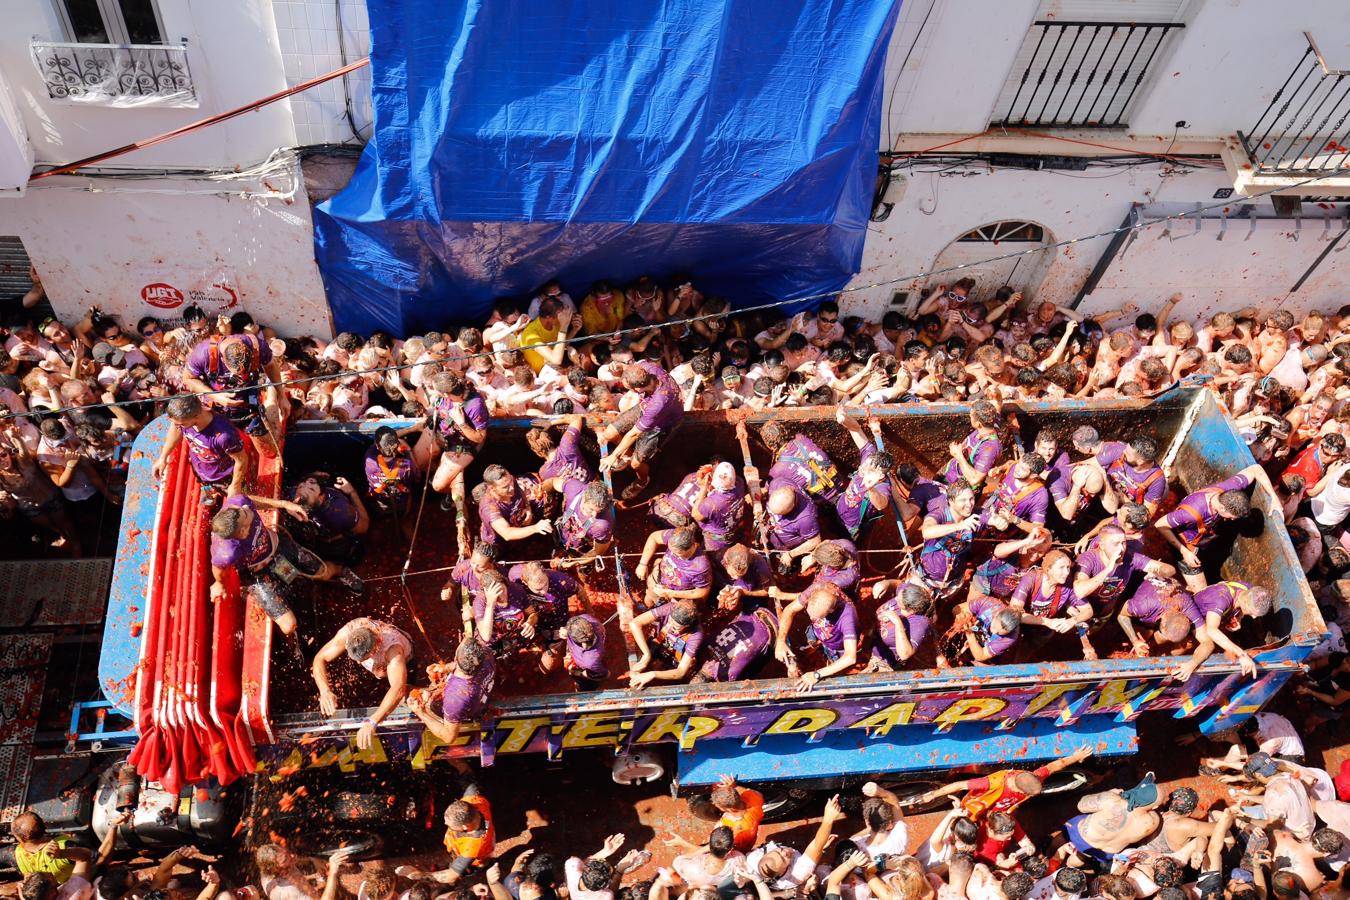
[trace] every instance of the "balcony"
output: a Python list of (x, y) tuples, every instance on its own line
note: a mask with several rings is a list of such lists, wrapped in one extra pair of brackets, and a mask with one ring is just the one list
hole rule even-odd
[(44, 80), (49, 97), (54, 101), (113, 107), (196, 107), (198, 103), (188, 65), (185, 46), (161, 45), (126, 45), (75, 43), (58, 43), (34, 41), (31, 46), (34, 61)]
[(1248, 161), (1242, 166), (1258, 176), (1330, 177), (1334, 173), (1349, 174), (1350, 144), (1350, 71), (1330, 68), (1311, 35), (1304, 32), (1308, 47), (1254, 125), (1236, 134)]
[(1122, 128), (1127, 127), (1126, 114), (1149, 69), (1170, 33), (1185, 28), (1181, 23), (1153, 23), (1040, 21), (1033, 23), (997, 103), (989, 126), (1007, 128)]

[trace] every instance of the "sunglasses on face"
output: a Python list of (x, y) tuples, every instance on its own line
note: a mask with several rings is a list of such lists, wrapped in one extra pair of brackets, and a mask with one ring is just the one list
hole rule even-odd
[(157, 334), (161, 333), (161, 329), (156, 326), (148, 326), (141, 331), (142, 336), (147, 338)]
[(823, 316), (818, 320), (824, 324), (833, 324), (837, 321), (837, 317), (831, 318), (827, 318)]

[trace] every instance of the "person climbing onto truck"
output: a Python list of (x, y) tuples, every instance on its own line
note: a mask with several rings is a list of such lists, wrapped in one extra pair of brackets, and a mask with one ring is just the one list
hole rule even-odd
[(364, 583), (351, 569), (334, 562), (328, 562), (296, 543), (281, 523), (274, 530), (264, 523), (258, 507), (279, 509), (303, 518), (308, 514), (294, 502), (238, 493), (228, 496), (211, 522), (211, 559), (213, 578), (210, 594), (213, 601), (225, 592), (224, 574), (230, 568), (237, 572), (247, 600), (256, 604), (277, 626), (297, 657), (301, 660), (296, 616), (289, 605), (300, 579), (321, 582), (335, 580), (354, 594), (364, 593)]
[(356, 732), (355, 739), (358, 749), (365, 750), (371, 746), (379, 723), (389, 716), (403, 699), (407, 691), (409, 665), (412, 657), (412, 642), (407, 634), (392, 624), (361, 616), (346, 623), (316, 654), (311, 665), (312, 676), (318, 689), (320, 710), (328, 718), (335, 716), (338, 710), (337, 699), (332, 689), (328, 675), (328, 666), (344, 654), (377, 678), (387, 678), (389, 686), (380, 703)]
[(1055, 774), (1082, 762), (1092, 755), (1092, 748), (1084, 746), (1065, 758), (1046, 764), (1030, 771), (1019, 769), (1003, 769), (975, 778), (956, 781), (922, 795), (916, 803), (927, 804), (943, 797), (964, 793), (959, 805), (972, 820), (979, 821), (990, 812), (997, 811), (1011, 814), (1025, 801), (1044, 792), (1044, 782)]
[(618, 471), (628, 468), (634, 472), (634, 480), (620, 495), (625, 502), (635, 500), (649, 484), (651, 462), (682, 421), (684, 410), (680, 388), (663, 367), (650, 360), (641, 360), (624, 368), (622, 385), (639, 396), (638, 403), (609, 422), (604, 431), (604, 443), (613, 449), (599, 461), (600, 472)]
[(226, 416), (205, 406), (197, 395), (174, 397), (167, 403), (165, 411), (172, 424), (152, 468), (152, 475), (157, 479), (162, 479), (173, 451), (180, 441), (186, 441), (189, 461), (204, 489), (215, 493), (214, 502), (219, 502), (221, 495), (242, 493), (250, 467), (242, 433)]
[(1220, 528), (1221, 523), (1242, 520), (1248, 516), (1253, 506), (1246, 492), (1255, 483), (1262, 483), (1274, 497), (1274, 490), (1261, 466), (1254, 464), (1223, 480), (1203, 487), (1187, 495), (1171, 512), (1157, 520), (1154, 524), (1162, 538), (1175, 548), (1180, 558), (1179, 568), (1187, 589), (1196, 593), (1206, 586), (1205, 564), (1199, 553), (1221, 533), (1228, 533), (1230, 529)]

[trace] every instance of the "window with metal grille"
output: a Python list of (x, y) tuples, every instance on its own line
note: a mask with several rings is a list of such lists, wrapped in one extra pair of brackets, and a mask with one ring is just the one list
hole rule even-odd
[(1040, 243), (1044, 241), (1044, 230), (1039, 224), (1019, 221), (1004, 221), (989, 224), (975, 229), (958, 238), (958, 242), (1000, 243), (1005, 242), (1023, 242)]
[(107, 44), (135, 44), (144, 45), (165, 43), (164, 31), (155, 0), (53, 0), (69, 40), (78, 43)]
[(990, 125), (994, 127), (1041, 127), (1118, 128), (1127, 126), (1126, 115), (1150, 67), (1170, 34), (1185, 27), (1179, 23), (1137, 23), (1094, 21), (1043, 21), (1033, 23), (998, 101)]
[(1330, 68), (1311, 35), (1304, 32), (1308, 47), (1252, 128), (1237, 133), (1256, 173), (1305, 176), (1339, 172), (1350, 164), (1350, 71)]

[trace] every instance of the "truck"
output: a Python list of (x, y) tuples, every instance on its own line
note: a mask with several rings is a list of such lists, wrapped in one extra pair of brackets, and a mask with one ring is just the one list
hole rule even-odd
[[(1327, 632), (1273, 497), (1256, 487), (1252, 515), (1233, 542), (1221, 574), (1270, 588), (1276, 609), (1242, 638), (1255, 649), (1256, 677), (1244, 677), (1235, 661), (1216, 653), (1184, 684), (1171, 679), (1178, 658), (1102, 652), (1101, 658), (942, 668), (832, 677), (804, 695), (786, 678), (584, 692), (503, 677), (487, 714), (447, 747), (402, 706), (380, 726), (370, 749), (358, 750), (353, 737), (384, 689), (369, 677), (341, 689), (349, 707), (330, 718), (320, 715), (307, 674), (285, 658), (269, 621), (232, 590), (215, 605), (206, 601), (205, 510), (187, 464), (178, 459), (161, 482), (150, 470), (169, 427), (161, 418), (142, 431), (135, 444), (99, 664), (102, 699), (74, 709), (68, 753), (96, 757), (87, 803), (29, 795), (54, 828), (103, 833), (117, 808), (136, 809), (128, 829), (140, 842), (223, 842), (250, 824), (294, 835), (301, 850), (317, 853), (357, 841), (374, 853), (398, 827), (425, 833), (434, 820), (436, 768), (467, 759), (485, 768), (506, 757), (537, 753), (553, 763), (601, 759), (620, 782), (668, 778), (673, 793), (695, 795), (728, 773), (766, 793), (769, 814), (785, 814), (812, 794), (874, 779), (889, 784), (910, 804), (955, 774), (1061, 758), (1086, 745), (1099, 760), (1137, 752), (1139, 717), (1187, 719), (1205, 735), (1233, 727), (1260, 710), (1302, 666)], [(1167, 503), (1251, 464), (1253, 459), (1210, 391), (1191, 387), (1153, 398), (1017, 404), (1022, 435), (1047, 429), (1067, 448), (1072, 430), (1090, 423), (1107, 439), (1148, 434), (1157, 440), (1172, 491)], [(414, 637), (416, 667), (452, 655), (459, 611), (438, 599), (439, 589), (456, 557), (453, 522), (436, 513), (433, 493), (411, 548), (389, 528), (360, 569), (369, 589), (363, 598), (316, 602), (299, 616), (323, 640), (354, 614), (392, 620)], [(829, 409), (691, 413), (661, 458), (652, 489), (670, 489), (682, 474), (712, 455), (767, 471), (770, 452), (753, 437), (771, 418), (809, 435), (847, 468), (858, 456)], [(253, 491), (279, 492), (284, 474), (321, 469), (356, 475), (377, 423), (303, 422), (289, 429), (282, 460), (261, 459)], [(958, 404), (903, 404), (870, 409), (897, 464), (911, 462), (928, 475), (969, 429), (969, 407)], [(622, 573), (650, 529), (640, 508), (619, 511), (616, 547), (591, 594), (603, 616), (625, 585)], [(521, 473), (537, 466), (523, 438), (530, 420), (497, 419), (469, 477), (470, 485), (488, 461)], [(886, 521), (860, 549), (865, 577), (892, 573), (915, 536)], [(1047, 791), (1072, 789), (1093, 776), (1082, 766), (1056, 774)], [(745, 459), (734, 432), (740, 419), (751, 437)]]

